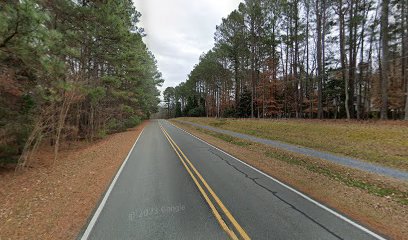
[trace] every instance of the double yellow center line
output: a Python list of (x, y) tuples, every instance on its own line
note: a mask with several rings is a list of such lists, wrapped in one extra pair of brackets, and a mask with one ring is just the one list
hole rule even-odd
[[(210, 207), (214, 215), (224, 231), (228, 234), (231, 239), (244, 239), (246, 240), (250, 238), (245, 231), (239, 224), (212, 189), (197, 170), (191, 162), (181, 150), (160, 123), (160, 128), (179, 158), (201, 193)], [(238, 235), (231, 229), (228, 226), (217, 209), (216, 206), (221, 210), (235, 229), (237, 231)], [(205, 188), (212, 198), (212, 200), (204, 189)], [(215, 205), (213, 202), (214, 199)]]

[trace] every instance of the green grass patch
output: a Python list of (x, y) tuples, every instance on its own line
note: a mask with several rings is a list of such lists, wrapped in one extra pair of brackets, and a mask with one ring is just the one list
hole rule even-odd
[(200, 128), (196, 128), (196, 130), (200, 131), (212, 136), (220, 139), (226, 142), (239, 146), (248, 146), (252, 145), (252, 143), (247, 141), (241, 140), (225, 134), (218, 133), (211, 131), (205, 130)]
[(227, 124), (227, 120), (225, 119), (220, 119), (220, 120), (212, 122), (209, 123), (210, 126), (217, 127), (219, 128), (226, 124)]
[(405, 205), (408, 205), (408, 193), (389, 188), (386, 188), (354, 178), (345, 174), (341, 173), (327, 167), (323, 167), (319, 165), (314, 164), (309, 160), (305, 159), (301, 157), (295, 157), (290, 154), (280, 150), (268, 150), (263, 154), (268, 157), (283, 161), (287, 163), (296, 165), (304, 167), (310, 171), (318, 173), (326, 176), (334, 180), (339, 181), (347, 185), (347, 186), (359, 188), (367, 191), (372, 194), (383, 197), (389, 196), (393, 196), (397, 201)]

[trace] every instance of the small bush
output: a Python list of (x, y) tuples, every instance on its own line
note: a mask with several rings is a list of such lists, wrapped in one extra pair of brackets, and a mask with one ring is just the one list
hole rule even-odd
[(97, 138), (100, 138), (101, 139), (106, 137), (107, 135), (108, 134), (106, 129), (103, 129), (99, 130), (97, 134)]
[(189, 110), (188, 112), (188, 116), (193, 117), (198, 117), (205, 116), (205, 112), (204, 107), (200, 106)]
[(140, 116), (132, 116), (126, 119), (115, 119), (115, 118), (110, 120), (107, 127), (108, 132), (111, 133), (124, 131), (129, 128), (132, 128), (138, 125), (142, 122), (142, 120)]
[(142, 120), (141, 119), (139, 116), (133, 116), (131, 117), (125, 121), (125, 127), (127, 128), (131, 128), (136, 126), (140, 124)]
[(121, 131), (124, 131), (126, 128), (123, 123), (123, 122), (115, 118), (114, 118), (110, 120), (107, 125), (107, 129), (109, 133), (113, 133)]
[(234, 109), (236, 108), (230, 107), (226, 109), (225, 109), (223, 113), (223, 117), (226, 118), (233, 118), (237, 117), (237, 111)]

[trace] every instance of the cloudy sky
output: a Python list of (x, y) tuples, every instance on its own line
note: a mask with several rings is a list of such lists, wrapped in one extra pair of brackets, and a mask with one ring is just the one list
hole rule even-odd
[(240, 0), (133, 0), (138, 11), (142, 13), (141, 26), (145, 28), (147, 35), (144, 40), (157, 59), (159, 69), (162, 73), (165, 81), (164, 85), (159, 89), (162, 91), (169, 86), (175, 86), (186, 79), (194, 65), (198, 63), (199, 56), (212, 48), (214, 42), (213, 37), (216, 25), (220, 24), (222, 18), (227, 16), (230, 12), (238, 7)]

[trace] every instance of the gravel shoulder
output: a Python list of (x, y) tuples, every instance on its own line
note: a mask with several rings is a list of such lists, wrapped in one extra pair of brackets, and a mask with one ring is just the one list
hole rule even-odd
[(137, 127), (124, 132), (111, 135), (101, 140), (92, 143), (82, 142), (76, 142), (66, 143), (60, 152), (58, 161), (52, 165), (53, 153), (50, 146), (42, 146), (34, 158), (32, 167), (19, 174), (10, 169), (0, 169), (0, 239), (75, 239), (82, 227), (86, 224), (89, 217), (128, 153), (137, 137), (143, 128), (148, 122), (146, 121)]

